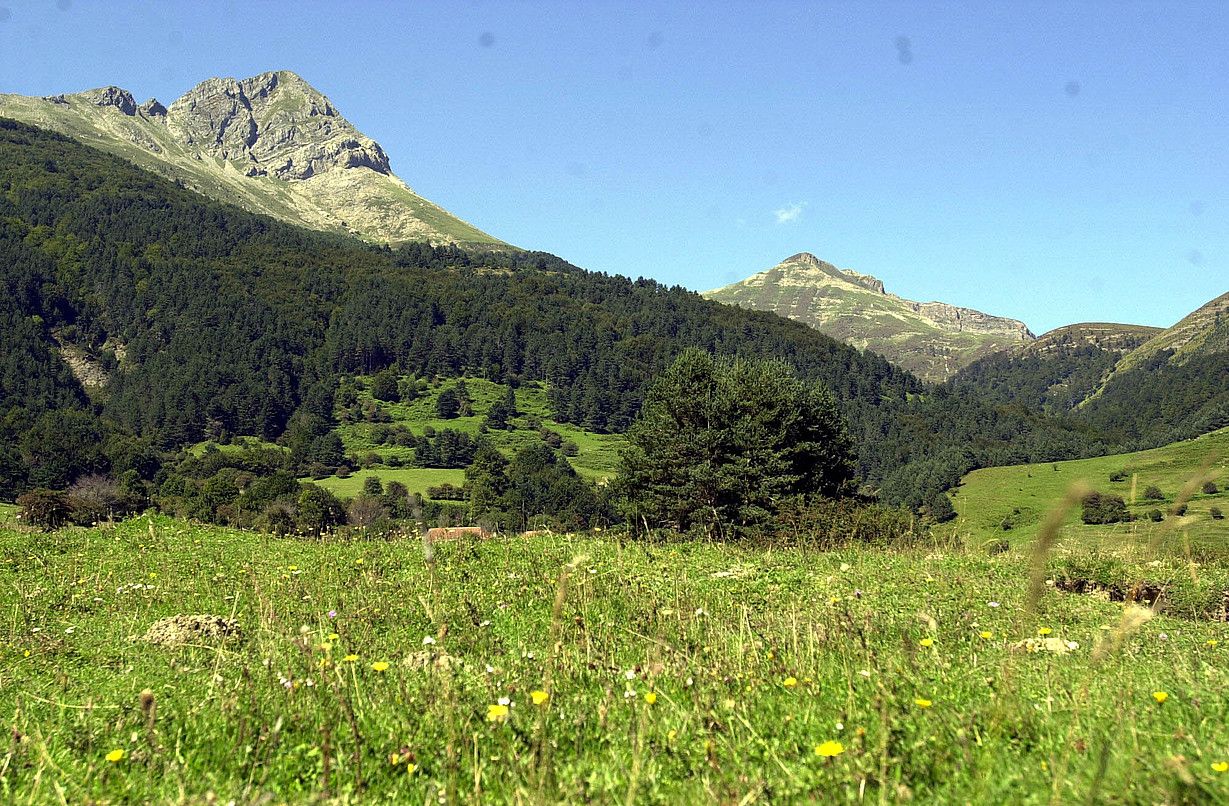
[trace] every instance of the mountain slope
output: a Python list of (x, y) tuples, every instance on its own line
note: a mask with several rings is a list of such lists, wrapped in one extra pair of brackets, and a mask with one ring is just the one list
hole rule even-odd
[(703, 294), (708, 298), (746, 308), (769, 311), (802, 322), (858, 348), (872, 350), (925, 379), (939, 382), (982, 356), (1031, 341), (1033, 336), (1022, 322), (938, 302), (917, 303), (886, 292), (881, 280), (849, 270), (840, 270), (808, 253), (798, 253), (772, 268), (741, 281)]
[(0, 94), (0, 115), (51, 129), (122, 157), (210, 197), (309, 228), (351, 234), (379, 243), (418, 241), (496, 244), (500, 242), (416, 194), (392, 172), (384, 149), (353, 127), (326, 97), (290, 71), (276, 71), (241, 80), (216, 78), (206, 80), (166, 107), (153, 98), (139, 106), (130, 92), (113, 86), (79, 93), (42, 98)]
[[(342, 379), (394, 367), (404, 376), (448, 378), (466, 375), (509, 384), (544, 380), (552, 419), (595, 431), (620, 432), (634, 419), (649, 382), (687, 346), (751, 359), (778, 358), (791, 364), (802, 379), (825, 383), (837, 400), (859, 450), (860, 480), (892, 502), (919, 503), (975, 466), (1091, 455), (1105, 450), (1093, 434), (1052, 418), (990, 406), (977, 394), (928, 393), (919, 380), (877, 355), (858, 351), (796, 321), (704, 300), (697, 294), (647, 281), (587, 272), (547, 254), (412, 244), (391, 251), (291, 226), (206, 199), (116, 158), (53, 133), (0, 118), (0, 305), (0, 383), (0, 498), (36, 485), (61, 489), (84, 472), (137, 473), (150, 480), (157, 468), (157, 450), (235, 434), (254, 435), (302, 448), (330, 431)], [(106, 372), (106, 389), (88, 396), (61, 357), (66, 344)]]
[(1191, 437), (1229, 425), (1229, 292), (1202, 306), (1173, 326), (1156, 334), (1122, 357), (1102, 385), (1078, 409), (1080, 419), (1134, 446), (1149, 447)]
[(979, 359), (961, 370), (948, 381), (949, 387), (971, 389), (1001, 404), (1017, 404), (1052, 414), (1063, 414), (1077, 407), (1100, 388), (1123, 356), (1160, 332), (1160, 328), (1106, 323), (1082, 323), (1057, 328), (1024, 345)]

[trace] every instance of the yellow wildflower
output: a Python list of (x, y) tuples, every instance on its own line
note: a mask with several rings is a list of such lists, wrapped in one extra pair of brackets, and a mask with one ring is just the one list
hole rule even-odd
[(644, 699), (647, 704), (651, 705), (655, 703), (657, 699), (657, 696), (655, 692), (649, 691), (644, 694)]
[(980, 638), (988, 640), (993, 638), (993, 631), (980, 631)]
[(339, 640), (340, 636), (336, 633), (331, 633), (327, 635), (327, 641), (335, 642)]
[(389, 668), (390, 664), (384, 661), (380, 661), (372, 663), (371, 668), (375, 671), (380, 672), (384, 672)]
[(1039, 636), (1047, 636), (1052, 633), (1052, 629), (1048, 627), (1042, 627), (1037, 630)]
[(1152, 695), (1153, 699), (1159, 704), (1163, 703), (1167, 700), (1169, 696), (1167, 692), (1163, 691), (1155, 691)]
[(934, 646), (934, 639), (930, 637), (926, 637), (920, 641), (920, 646), (928, 648)]
[(530, 693), (531, 698), (534, 705), (542, 706), (549, 700), (549, 693), (543, 690), (536, 690)]
[(843, 753), (846, 750), (841, 742), (833, 740), (829, 740), (815, 746), (814, 751), (816, 756), (823, 757), (834, 757)]
[(344, 661), (352, 663), (357, 661), (359, 658), (359, 656), (355, 654), (347, 654), (343, 659)]
[(923, 698), (916, 698), (914, 701), (916, 706), (923, 709), (929, 708), (934, 704), (931, 700)]
[(796, 678), (791, 676), (785, 678), (783, 682), (783, 686), (790, 688), (797, 686), (798, 682)]
[(1218, 773), (1224, 773), (1229, 771), (1229, 762), (1225, 761), (1220, 761), (1218, 762), (1214, 762), (1210, 765), (1214, 771)]
[(501, 704), (492, 704), (488, 706), (486, 717), (488, 722), (502, 722), (506, 720), (509, 714), (509, 706)]
[(122, 760), (125, 756), (125, 750), (117, 748), (107, 753), (105, 757), (108, 762), (116, 763)]
[(1209, 639), (1206, 643), (1207, 646), (1213, 648), (1217, 646), (1219, 642), (1215, 639)]

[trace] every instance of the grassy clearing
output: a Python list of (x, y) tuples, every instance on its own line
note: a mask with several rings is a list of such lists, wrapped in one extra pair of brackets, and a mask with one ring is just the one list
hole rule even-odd
[(412, 493), (416, 492), (429, 499), (426, 492), (429, 487), (437, 486), (447, 483), (460, 487), (464, 482), (464, 471), (456, 469), (408, 468), (380, 468), (358, 471), (346, 478), (331, 477), (311, 482), (329, 490), (341, 498), (352, 498), (361, 492), (366, 478), (374, 476), (380, 478), (383, 484), (398, 480)]
[[(1101, 492), (1120, 494), (1141, 520), (1132, 523), (1098, 526), (1082, 525), (1078, 506), (1067, 516), (1063, 545), (1076, 548), (1096, 547), (1110, 552), (1141, 552), (1154, 542), (1165, 543), (1164, 550), (1186, 552), (1188, 544), (1197, 553), (1211, 552), (1229, 560), (1229, 520), (1213, 520), (1208, 511), (1216, 506), (1229, 515), (1229, 428), (1195, 439), (1137, 453), (1063, 462), (982, 469), (970, 473), (952, 497), (958, 514), (954, 529), (977, 545), (1004, 539), (1013, 544), (1029, 543), (1036, 534), (1048, 509), (1075, 483), (1082, 482)], [(1182, 488), (1210, 460), (1209, 475), (1221, 491), (1213, 496), (1197, 493), (1190, 499), (1187, 517), (1155, 524), (1145, 518), (1147, 511), (1158, 508), (1167, 512)], [(1166, 495), (1163, 501), (1144, 501), (1143, 492), (1153, 484)], [(1110, 474), (1125, 470), (1126, 479), (1111, 483)], [(1005, 517), (1015, 522), (1011, 530), (1002, 529)]]
[[(529, 429), (529, 417), (534, 416), (546, 427), (560, 434), (563, 440), (574, 442), (578, 448), (578, 455), (566, 459), (580, 473), (594, 481), (611, 480), (616, 474), (619, 452), (626, 442), (622, 435), (590, 432), (570, 424), (558, 423), (551, 418), (544, 385), (540, 383), (526, 383), (516, 390), (517, 408), (521, 415), (512, 419), (513, 430), (492, 430), (485, 435), (506, 455), (511, 456), (525, 446), (540, 442), (538, 431)], [(438, 431), (446, 428), (477, 436), (482, 421), (495, 403), (503, 398), (508, 387), (480, 379), (465, 379), (474, 412), (472, 416), (443, 419), (436, 416), (436, 401), (440, 393), (456, 386), (456, 380), (451, 379), (435, 384), (424, 394), (407, 403), (378, 402), (392, 417), (393, 423), (407, 426), (418, 436), (428, 427)], [(376, 453), (385, 461), (394, 457), (406, 463), (413, 462), (413, 448), (376, 444), (371, 437), (375, 425), (370, 423), (342, 425), (337, 429), (347, 453), (357, 455)], [(397, 469), (378, 467), (372, 470), (382, 479), (394, 479)], [(374, 403), (368, 388), (359, 391), (360, 402)]]
[(15, 504), (0, 502), (0, 524), (14, 524), (18, 510)]
[[(773, 549), (692, 543), (649, 545), (573, 536), (441, 544), (431, 568), (414, 541), (307, 542), (140, 517), (112, 528), (40, 534), (0, 530), (0, 596), (8, 617), (0, 628), (0, 705), (16, 734), (0, 770), (0, 790), (8, 801), (204, 802), (214, 792), (222, 801), (347, 802), (801, 802), (1168, 803), (1229, 801), (1229, 705), (1229, 624), (1158, 616), (1122, 637), (1121, 649), (1096, 662), (1093, 649), (1122, 622), (1122, 604), (1047, 589), (1035, 609), (1028, 602), (1023, 558), (936, 548), (925, 551)], [(164, 649), (134, 641), (158, 618), (183, 613), (213, 613), (238, 619), (245, 636), (236, 643)], [(1015, 651), (1012, 645), (1045, 629), (1070, 652)], [(152, 720), (138, 702), (144, 688), (155, 698)], [(546, 704), (534, 705), (533, 691), (550, 692)], [(560, 573), (574, 560), (574, 572), (562, 587)]]

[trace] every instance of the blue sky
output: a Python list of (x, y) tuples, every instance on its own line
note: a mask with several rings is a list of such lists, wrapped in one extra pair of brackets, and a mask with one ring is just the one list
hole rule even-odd
[(417, 191), (498, 237), (521, 246), (552, 251), (583, 267), (705, 289), (739, 279), (800, 251), (882, 278), (890, 290), (915, 299), (937, 299), (1023, 319), (1037, 332), (1075, 321), (1124, 321), (1165, 326), (1229, 288), (1229, 5), (1222, 2), (800, 3), (415, 2), (411, 3), (146, 3), (0, 0), (0, 92), (47, 94), (113, 84), (168, 102), (207, 76), (248, 76), (269, 69), (293, 69), (328, 95), (347, 117), (389, 151), (395, 170)]

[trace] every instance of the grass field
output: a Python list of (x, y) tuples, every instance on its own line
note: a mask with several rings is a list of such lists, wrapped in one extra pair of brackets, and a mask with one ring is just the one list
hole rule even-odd
[[(1229, 520), (1213, 520), (1208, 512), (1214, 506), (1229, 514), (1229, 428), (1194, 439), (1143, 452), (1064, 462), (981, 469), (970, 473), (952, 497), (958, 515), (954, 529), (975, 543), (1005, 540), (1014, 545), (1032, 541), (1046, 514), (1074, 483), (1083, 483), (1100, 492), (1120, 494), (1141, 519), (1132, 523), (1103, 526), (1083, 525), (1077, 506), (1067, 516), (1062, 545), (1080, 547), (1096, 546), (1110, 551), (1131, 551), (1158, 541), (1167, 543), (1170, 551), (1184, 550), (1188, 542), (1194, 551), (1215, 553), (1229, 560)], [(1190, 500), (1187, 516), (1154, 524), (1144, 516), (1150, 509), (1168, 510), (1185, 484), (1200, 474), (1206, 464), (1206, 475), (1221, 491), (1213, 496), (1197, 492)], [(1153, 484), (1165, 494), (1164, 501), (1144, 501), (1143, 492)], [(1125, 470), (1126, 479), (1111, 483), (1109, 476)], [(1004, 530), (1001, 523), (1010, 517), (1014, 524), (1010, 530)]]
[[(637, 545), (601, 535), (443, 543), (429, 566), (416, 541), (324, 542), (283, 539), (143, 516), (113, 528), (40, 534), (0, 529), (0, 705), (13, 733), (0, 764), (0, 792), (6, 802), (501, 802), (736, 803), (769, 802), (1119, 803), (1229, 803), (1229, 624), (1196, 618), (1125, 619), (1123, 604), (1044, 588), (1036, 603), (1029, 599), (1025, 558), (943, 547), (893, 552), (855, 547), (831, 552), (697, 543)], [(163, 648), (139, 640), (160, 617), (209, 613), (235, 618), (243, 631), (239, 640)], [(1048, 630), (1054, 652), (1012, 648)], [(1199, 578), (1227, 580), (1224, 566), (1206, 565)], [(1184, 561), (1164, 561), (1176, 580), (1190, 571)]]
[(0, 502), (0, 525), (10, 524), (14, 523), (16, 514), (18, 510), (15, 504)]
[(460, 487), (464, 482), (464, 470), (454, 469), (412, 468), (381, 468), (355, 471), (350, 477), (342, 479), (335, 476), (311, 482), (331, 491), (340, 498), (351, 498), (361, 492), (365, 479), (375, 475), (385, 484), (392, 481), (398, 481), (405, 485), (410, 492), (417, 492), (428, 498), (426, 490), (431, 487), (447, 483)]
[[(537, 417), (543, 425), (560, 434), (563, 440), (574, 442), (578, 448), (578, 455), (567, 459), (577, 472), (594, 481), (610, 480), (615, 476), (619, 452), (626, 442), (621, 435), (594, 433), (572, 425), (557, 423), (551, 418), (544, 385), (538, 383), (526, 383), (516, 390), (517, 408), (521, 415), (512, 419), (515, 430), (490, 430), (486, 436), (508, 457), (524, 446), (540, 442), (540, 437), (536, 430), (530, 430), (527, 423), (529, 416)], [(437, 431), (447, 428), (473, 435), (478, 435), (480, 425), (493, 404), (502, 399), (508, 387), (480, 379), (465, 379), (474, 412), (472, 416), (442, 419), (436, 415), (436, 401), (440, 393), (456, 385), (455, 379), (437, 383), (426, 392), (408, 403), (378, 403), (392, 417), (393, 423), (407, 426), (418, 436), (429, 426)], [(341, 425), (337, 430), (348, 453), (358, 455), (375, 452), (385, 460), (395, 457), (406, 463), (413, 461), (413, 448), (376, 444), (371, 436), (374, 425), (368, 422)], [(383, 480), (392, 480), (400, 470), (395, 468), (375, 467), (372, 472)], [(375, 403), (368, 389), (361, 389), (358, 396), (362, 403)], [(424, 491), (410, 486), (411, 493)]]

